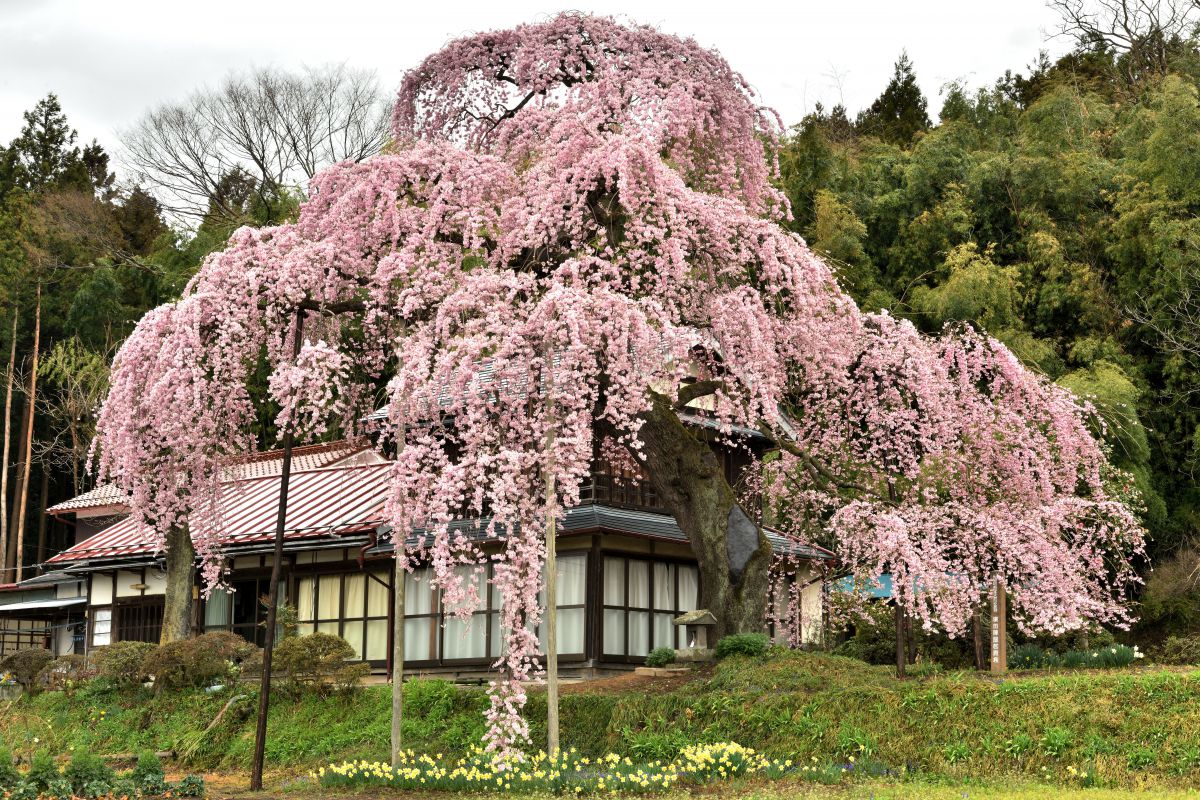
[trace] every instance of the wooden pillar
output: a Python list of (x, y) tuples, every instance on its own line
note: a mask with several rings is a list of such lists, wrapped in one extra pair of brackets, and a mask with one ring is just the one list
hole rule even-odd
[(991, 651), (991, 672), (995, 674), (1004, 674), (1007, 670), (1006, 625), (1006, 596), (1003, 579), (997, 576), (992, 586)]
[(406, 597), (406, 568), (405, 535), (392, 531), (394, 551), (392, 650), (391, 663), (392, 687), (391, 751), (391, 759), (393, 767), (399, 767), (402, 748), (403, 691), (405, 615)]

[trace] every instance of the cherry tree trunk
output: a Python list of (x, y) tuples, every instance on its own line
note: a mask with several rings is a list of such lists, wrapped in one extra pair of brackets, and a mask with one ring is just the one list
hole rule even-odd
[(772, 549), (763, 531), (743, 509), (727, 479), (720, 459), (697, 433), (684, 426), (668, 398), (654, 394), (652, 408), (646, 413), (640, 433), (649, 481), (688, 539), (698, 562), (701, 585), (700, 606), (712, 612), (717, 622), (715, 634), (717, 638), (735, 633), (758, 632), (764, 630)]
[(195, 552), (190, 533), (186, 527), (175, 527), (166, 532), (166, 574), (163, 622), (160, 637), (160, 645), (190, 637), (194, 586)]

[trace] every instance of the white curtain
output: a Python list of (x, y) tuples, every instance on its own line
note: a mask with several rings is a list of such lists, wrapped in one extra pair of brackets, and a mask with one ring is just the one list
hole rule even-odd
[(361, 618), (364, 614), (367, 575), (360, 573), (356, 574), (347, 574), (344, 581), (343, 594), (342, 615), (347, 618)]
[(450, 659), (483, 658), (486, 653), (486, 615), (474, 615), (469, 621), (450, 616), (446, 616), (443, 645), (444, 649), (443, 658)]
[(206, 629), (223, 629), (228, 627), (230, 623), (230, 596), (228, 592), (216, 588), (205, 602), (204, 609), (204, 625)]
[(674, 623), (673, 625), (674, 615), (668, 614), (656, 613), (654, 616), (654, 634), (653, 647), (675, 647)]
[(630, 607), (649, 608), (649, 565), (646, 561), (630, 560), (628, 564), (629, 572), (628, 595), (628, 603)]
[(604, 561), (604, 605), (625, 605), (625, 559), (606, 557)]
[(586, 578), (587, 559), (585, 555), (577, 555), (558, 559), (558, 581), (557, 585), (558, 605), (581, 605), (585, 603)]
[(675, 610), (674, 585), (674, 580), (676, 568), (674, 564), (657, 563), (653, 564), (654, 572), (654, 608), (661, 610)]
[[(300, 621), (309, 621), (315, 619), (315, 577), (304, 577), (299, 579), (298, 584), (297, 614)], [(305, 631), (301, 630), (302, 636)]]
[[(317, 597), (317, 620), (336, 620), (340, 618), (340, 604), (341, 580), (339, 575), (328, 575), (319, 577)], [(327, 630), (322, 626), (317, 627), (322, 630)]]
[(678, 572), (679, 593), (677, 611), (690, 611), (698, 608), (698, 569), (693, 566), (680, 566)]
[(642, 611), (630, 611), (628, 620), (629, 632), (629, 639), (628, 656), (646, 656), (649, 651), (649, 613)]
[(625, 655), (625, 645), (624, 641), (625, 627), (625, 612), (621, 610), (605, 609), (603, 617), (603, 653), (613, 655)]
[(434, 655), (431, 638), (434, 630), (433, 618), (427, 618), (405, 619), (405, 638), (404, 647), (406, 660), (419, 661), (432, 659)]
[(367, 582), (367, 616), (372, 617), (387, 617), (389, 605), (388, 577), (386, 573), (372, 573)]
[(366, 658), (370, 660), (385, 660), (387, 656), (389, 630), (388, 621), (384, 619), (370, 621), (366, 622)]
[(364, 657), (363, 652), (364, 641), (363, 640), (364, 632), (363, 623), (358, 620), (353, 621), (348, 621), (343, 624), (343, 631), (342, 636), (351, 646), (354, 650), (356, 660), (360, 660)]

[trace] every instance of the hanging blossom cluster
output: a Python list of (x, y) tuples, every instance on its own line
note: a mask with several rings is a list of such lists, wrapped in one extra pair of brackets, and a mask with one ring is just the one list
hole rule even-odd
[[(696, 377), (713, 381), (712, 412), (721, 424), (765, 428), (790, 447), (788, 485), (805, 475), (795, 501), (820, 505), (853, 564), (868, 541), (919, 573), (925, 586), (958, 580), (966, 556), (1019, 577), (1046, 555), (1070, 552), (1071, 587), (1056, 578), (1055, 591), (1088, 592), (1071, 613), (1096, 615), (1112, 608), (1099, 597), (1105, 546), (1132, 529), (1113, 507), (1108, 529), (1075, 524), (1102, 497), (1101, 458), (1081, 426), (1081, 410), (1034, 379), (990, 341), (959, 338), (932, 343), (897, 321), (861, 315), (827, 266), (779, 223), (789, 211), (771, 182), (779, 125), (720, 56), (691, 42), (602, 18), (566, 13), (547, 22), (455, 41), (407, 75), (396, 104), (393, 152), (361, 164), (337, 164), (316, 177), (296, 223), (235, 233), (226, 250), (209, 257), (179, 302), (147, 314), (114, 362), (113, 387), (98, 420), (101, 475), (129, 491), (131, 509), (155, 530), (189, 524), (211, 581), (218, 580), (219, 474), (223, 460), (250, 447), (245, 433), (255, 415), (247, 386), (265, 362), (280, 424), (306, 437), (333, 427), (349, 434), (384, 389), (385, 431), (397, 450), (386, 513), (396, 532), (423, 531), (421, 550), (449, 607), (467, 616), (480, 602), (473, 578), (493, 558), (506, 642), (492, 689), (488, 748), (511, 755), (528, 742), (522, 683), (536, 675), (546, 525), (577, 499), (595, 451), (623, 449), (633, 462), (640, 458), (639, 429), (652, 395)], [(937, 508), (959, 509), (983, 526), (983, 496), (995, 507), (1009, 501), (1015, 510), (958, 554), (947, 547), (902, 561), (951, 524), (931, 522)], [(1026, 490), (1057, 501), (1055, 521), (1019, 515)], [(481, 534), (502, 537), (501, 552), (491, 556), (452, 521), (480, 519)], [(292, 359), (298, 313), (304, 318), (301, 358)], [(1028, 582), (1030, 615), (1048, 585)], [(1051, 547), (1029, 548), (1033, 520)], [(912, 513), (908, 536), (887, 515)], [(860, 483), (868, 489), (845, 494), (829, 487)], [(897, 497), (873, 499), (892, 480)], [(1039, 431), (1044, 446), (1016, 436)], [(1010, 449), (992, 441), (1012, 434)]]
[(966, 328), (948, 330), (937, 340), (922, 336), (907, 322), (879, 315), (865, 317), (856, 357), (849, 363), (837, 393), (821, 393), (806, 405), (799, 436), (809, 448), (800, 456), (787, 452), (775, 466), (774, 498), (821, 520), (837, 544), (838, 553), (862, 602), (883, 575), (891, 575), (894, 598), (927, 628), (960, 636), (998, 578), (1007, 588), (1015, 621), (1026, 632), (1059, 633), (1099, 622), (1125, 626), (1130, 620), (1125, 598), (1138, 579), (1130, 559), (1143, 554), (1144, 532), (1125, 499), (1127, 476), (1115, 474), (1090, 426), (1095, 413), (1065, 390), (1026, 370), (1001, 343)]

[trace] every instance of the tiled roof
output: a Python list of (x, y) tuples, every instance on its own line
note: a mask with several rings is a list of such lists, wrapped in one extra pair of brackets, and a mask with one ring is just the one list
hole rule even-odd
[[(370, 443), (362, 438), (293, 448), (292, 472), (314, 469), (333, 464), (370, 448)], [(225, 475), (225, 480), (236, 480), (281, 474), (282, 466), (282, 450), (272, 450), (231, 459)], [(105, 484), (85, 493), (50, 507), (46, 511), (51, 514), (63, 513), (107, 506), (125, 506), (126, 494), (115, 485)]]
[[(601, 530), (686, 544), (690, 541), (671, 515), (652, 511), (621, 508), (599, 504), (585, 504), (567, 510), (558, 529), (560, 536), (588, 530)], [(831, 551), (786, 537), (771, 529), (763, 529), (775, 552), (813, 560), (831, 560), (836, 557)], [(487, 521), (473, 520), (452, 523), (451, 528), (476, 541), (487, 539), (486, 527)], [(418, 546), (424, 538), (423, 533), (419, 531), (408, 539), (409, 546)], [(391, 552), (391, 543), (382, 543), (375, 548), (375, 552)]]
[[(286, 530), (288, 540), (371, 530), (379, 524), (388, 489), (389, 462), (376, 462), (298, 471), (291, 474)], [(274, 537), (280, 486), (279, 474), (246, 478), (228, 483), (224, 498), (221, 543), (226, 547), (269, 541)], [(63, 564), (124, 558), (153, 554), (154, 548), (150, 532), (134, 518), (128, 517), (52, 558), (47, 563)]]

